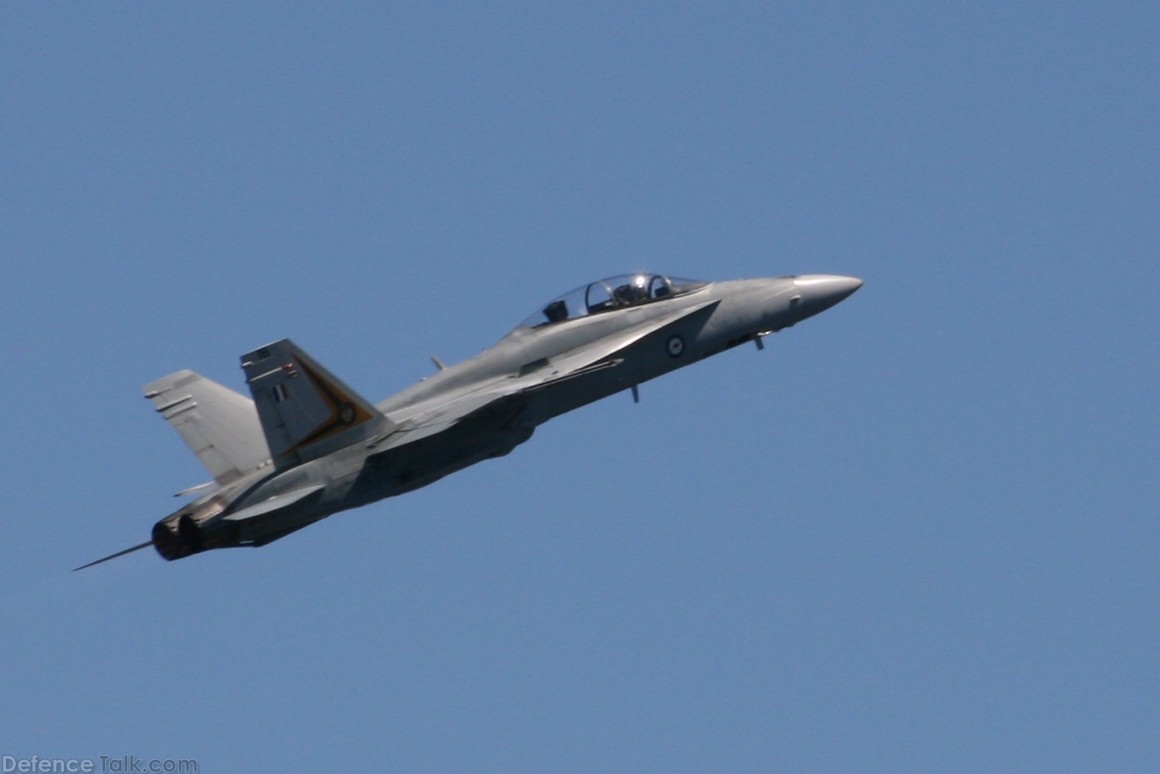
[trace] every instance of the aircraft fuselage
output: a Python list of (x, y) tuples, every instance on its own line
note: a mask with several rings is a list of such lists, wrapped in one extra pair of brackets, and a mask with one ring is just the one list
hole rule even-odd
[[(289, 467), (258, 469), (177, 510), (154, 526), (152, 544), (169, 560), (217, 547), (266, 544), (329, 515), (417, 489), (474, 463), (504, 455), (530, 438), (536, 427), (552, 418), (736, 346), (753, 341), (828, 309), (857, 290), (862, 281), (832, 274), (700, 283), (619, 308), (611, 304), (568, 309), (563, 299), (545, 307), (542, 319), (520, 326), (481, 354), (440, 371), (374, 406), (388, 420), (399, 418), (386, 431)], [(441, 415), (460, 405), (466, 407), (442, 425)]]

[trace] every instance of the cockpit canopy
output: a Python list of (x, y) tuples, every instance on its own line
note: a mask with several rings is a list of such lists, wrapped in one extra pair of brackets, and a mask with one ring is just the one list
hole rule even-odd
[(615, 276), (594, 282), (576, 289), (553, 300), (522, 322), (520, 326), (533, 328), (617, 309), (648, 303), (691, 292), (705, 286), (705, 282), (644, 273)]

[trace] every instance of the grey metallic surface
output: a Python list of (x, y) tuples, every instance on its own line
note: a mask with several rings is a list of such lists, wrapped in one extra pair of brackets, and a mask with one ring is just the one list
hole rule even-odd
[[(536, 427), (554, 417), (639, 384), (731, 348), (788, 327), (834, 306), (861, 287), (861, 279), (837, 275), (810, 275), (700, 283), (644, 274), (599, 281), (552, 301), (481, 354), (447, 368), (374, 406), (362, 399), (336, 377), (286, 339), (242, 356), (254, 401), (185, 370), (148, 385), (145, 393), (213, 473), (217, 487), (155, 524), (150, 544), (166, 559), (180, 558), (212, 548), (264, 545), (334, 513), (411, 491), (477, 462), (506, 454), (531, 437)], [(255, 434), (259, 424), (266, 442)]]

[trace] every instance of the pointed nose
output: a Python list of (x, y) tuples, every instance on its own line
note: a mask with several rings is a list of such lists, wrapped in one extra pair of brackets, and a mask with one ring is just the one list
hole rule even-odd
[(862, 286), (863, 281), (855, 277), (839, 275), (802, 275), (794, 278), (794, 284), (800, 297), (798, 305), (804, 317), (808, 317), (830, 308), (851, 295)]

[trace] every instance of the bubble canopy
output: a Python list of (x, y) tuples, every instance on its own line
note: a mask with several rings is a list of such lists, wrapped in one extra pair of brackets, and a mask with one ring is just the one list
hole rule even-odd
[(706, 282), (646, 273), (613, 276), (587, 284), (554, 299), (523, 321), (521, 327), (534, 328), (622, 308), (655, 302), (694, 291), (705, 286)]

